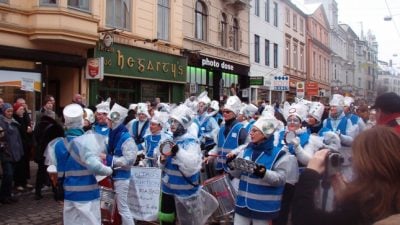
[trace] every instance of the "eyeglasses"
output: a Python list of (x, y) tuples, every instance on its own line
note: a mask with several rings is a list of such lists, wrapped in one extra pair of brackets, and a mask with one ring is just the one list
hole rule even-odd
[(223, 114), (230, 114), (234, 112), (231, 111), (222, 111)]
[(252, 129), (251, 128), (250, 133), (258, 133), (256, 132), (262, 133), (259, 129)]

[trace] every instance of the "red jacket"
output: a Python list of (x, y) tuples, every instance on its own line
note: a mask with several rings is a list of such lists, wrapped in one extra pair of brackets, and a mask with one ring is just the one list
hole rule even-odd
[(394, 114), (389, 114), (385, 116), (380, 118), (377, 122), (380, 125), (384, 125), (392, 127), (396, 130), (396, 132), (400, 134), (400, 113), (392, 113)]

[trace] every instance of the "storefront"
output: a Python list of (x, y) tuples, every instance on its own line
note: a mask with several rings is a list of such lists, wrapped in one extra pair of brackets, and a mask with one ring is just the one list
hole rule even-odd
[[(248, 100), (248, 96), (246, 92), (249, 85), (249, 78), (248, 74), (249, 70), (249, 66), (239, 64), (224, 60), (218, 59), (195, 53), (188, 54), (188, 64), (186, 76), (186, 84), (185, 95), (187, 96), (191, 94), (199, 94), (204, 90), (208, 90), (210, 98), (217, 100), (222, 100), (228, 96), (232, 95), (234, 91), (242, 100), (246, 101)], [(190, 86), (194, 86), (197, 88), (190, 88)]]
[(161, 102), (171, 102), (176, 103), (184, 100), (184, 85), (186, 81), (186, 58), (140, 48), (118, 44), (114, 44), (110, 49), (104, 49), (99, 45), (94, 51), (94, 57), (104, 57), (104, 80), (92, 80), (89, 82), (90, 88), (89, 92), (90, 98), (90, 103), (93, 105), (102, 100), (110, 97), (121, 105), (127, 107), (130, 103), (134, 103), (148, 101), (153, 101), (156, 97), (160, 98)]

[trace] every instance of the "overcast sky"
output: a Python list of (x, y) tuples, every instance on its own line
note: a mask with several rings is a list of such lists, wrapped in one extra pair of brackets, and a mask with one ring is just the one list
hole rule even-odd
[[(375, 36), (376, 36), (379, 47), (378, 58), (379, 60), (388, 61), (391, 59), (400, 67), (400, 0), (337, 0), (339, 11), (339, 22), (349, 24), (356, 33), (360, 35), (361, 27), (361, 22), (365, 35), (370, 29)], [(390, 13), (394, 16), (392, 21), (385, 21), (382, 19)], [(397, 54), (397, 57), (392, 55)]]

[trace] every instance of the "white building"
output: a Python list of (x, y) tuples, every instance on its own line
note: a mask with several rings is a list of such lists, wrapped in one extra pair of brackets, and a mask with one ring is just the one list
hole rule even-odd
[(378, 95), (385, 92), (394, 92), (400, 95), (400, 70), (395, 68), (389, 63), (381, 61), (378, 61), (378, 66), (376, 86), (377, 86)]

